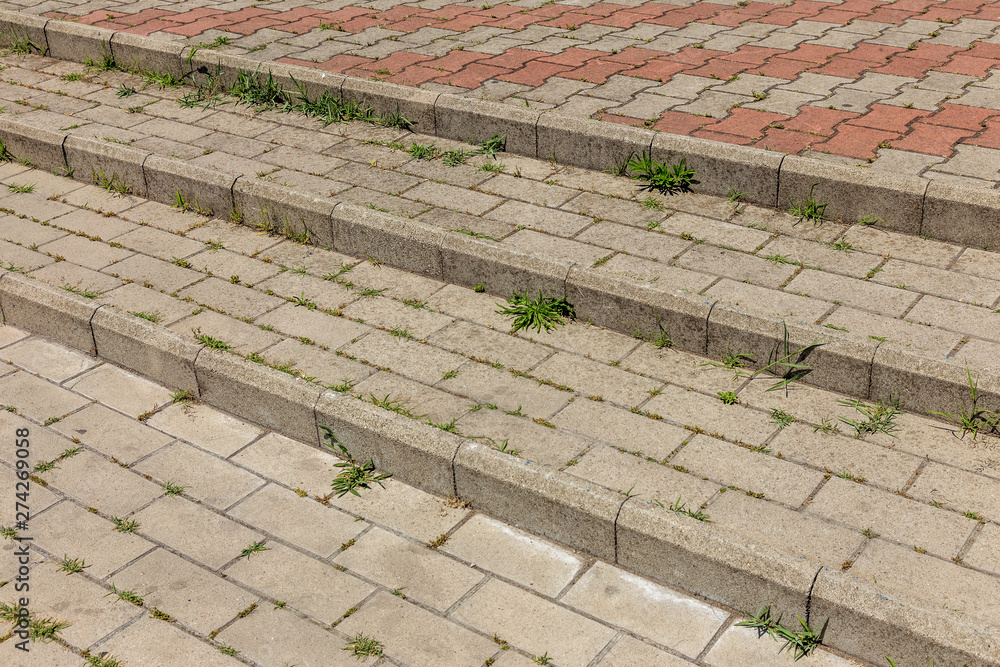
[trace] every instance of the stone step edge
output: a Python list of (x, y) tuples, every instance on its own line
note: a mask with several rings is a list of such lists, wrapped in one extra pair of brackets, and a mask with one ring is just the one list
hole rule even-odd
[(659, 581), (749, 613), (767, 604), (790, 620), (800, 615), (817, 628), (829, 618), (824, 644), (879, 665), (887, 654), (902, 664), (925, 664), (930, 657), (938, 664), (996, 665), (1000, 650), (1000, 629), (960, 612), (943, 612), (937, 605), (791, 555), (727, 529), (670, 512), (641, 499), (597, 487), (580, 478), (504, 454), (477, 441), (458, 436), (223, 351), (210, 349), (162, 326), (17, 273), (0, 271), (0, 310), (4, 323), (49, 337), (169, 386), (188, 390), (201, 401), (263, 427), (323, 449), (325, 425), (357, 461), (373, 460), (377, 467), (405, 483), (442, 496), (454, 496), (491, 515)]
[(401, 112), (419, 132), (448, 139), (479, 142), (504, 134), (509, 152), (595, 170), (615, 169), (633, 156), (648, 152), (655, 160), (673, 163), (682, 159), (697, 172), (692, 191), (715, 195), (743, 192), (743, 201), (779, 209), (815, 196), (817, 202), (826, 202), (826, 217), (854, 223), (870, 215), (882, 218), (881, 228), (977, 247), (1000, 247), (1000, 191), (984, 191), (914, 176), (905, 176), (766, 150), (536, 110), (379, 81), (367, 80), (301, 66), (274, 62), (266, 64), (248, 57), (197, 49), (175, 42), (0, 9), (0, 39), (28, 39), (39, 52), (64, 60), (100, 62), (107, 53), (120, 63), (146, 71), (165, 72), (196, 82), (210, 72), (218, 72), (230, 84), (239, 70), (269, 69), (282, 86), (291, 87), (293, 78), (315, 94), (326, 92), (371, 105), (378, 113)]
[[(194, 208), (234, 222), (282, 233), (354, 257), (368, 257), (390, 266), (464, 287), (482, 286), (485, 292), (502, 298), (514, 293), (564, 295), (574, 307), (578, 319), (637, 337), (654, 338), (664, 332), (676, 348), (717, 359), (729, 349), (752, 355), (758, 368), (776, 351), (794, 351), (822, 341), (807, 357), (796, 359), (814, 368), (804, 382), (865, 400), (900, 399), (904, 408), (915, 411), (951, 411), (970, 399), (966, 367), (918, 354), (903, 345), (827, 328), (809, 322), (789, 320), (680, 291), (669, 292), (591, 267), (557, 261), (414, 220), (408, 220), (346, 202), (299, 193), (280, 185), (200, 166), (132, 147), (37, 128), (12, 118), (0, 117), (0, 137), (10, 154), (37, 166), (88, 183), (112, 178), (135, 195), (166, 204), (175, 204), (179, 195)], [(1000, 371), (975, 369), (980, 408), (1000, 409)]]

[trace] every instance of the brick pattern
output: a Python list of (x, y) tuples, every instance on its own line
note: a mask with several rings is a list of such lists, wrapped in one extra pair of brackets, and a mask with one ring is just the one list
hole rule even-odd
[[(218, 36), (230, 40), (223, 48), (265, 60), (294, 63), (362, 77), (487, 98), (721, 141), (798, 154), (832, 155), (855, 161), (874, 162), (897, 151), (949, 158), (961, 144), (1000, 149), (996, 100), (1000, 3), (873, 3), (862, 0), (829, 5), (805, 0), (727, 4), (682, 0), (668, 4), (588, 2), (567, 4), (522, 0), (509, 4), (475, 6), (444, 2), (434, 9), (411, 4), (376, 10), (354, 5), (331, 11), (307, 2), (283, 3), (283, 11), (257, 7), (172, 9), (172, 5), (129, 13), (129, 3), (112, 3), (107, 10), (84, 5), (61, 12), (44, 3), (45, 15), (146, 35), (153, 34), (207, 46)], [(939, 167), (968, 185), (993, 187), (997, 175), (957, 171)], [(841, 111), (808, 130), (797, 122), (825, 110)]]
[[(336, 456), (249, 425), (204, 405), (174, 406), (166, 389), (66, 347), (8, 326), (0, 326), (0, 355), (15, 362), (0, 369), (0, 400), (19, 404), (59, 396), (70, 414), (47, 426), (17, 410), (0, 413), (4, 429), (29, 429), (33, 465), (62, 455), (54, 469), (38, 473), (31, 486), (30, 554), (31, 618), (62, 622), (53, 641), (30, 643), (28, 653), (16, 650), (12, 638), (0, 643), (4, 665), (75, 664), (91, 656), (123, 664), (166, 664), (179, 657), (209, 666), (352, 665), (530, 665), (543, 655), (564, 665), (737, 665), (759, 656), (776, 664), (793, 664), (777, 643), (734, 626), (742, 615), (542, 539), (455, 503), (391, 480), (356, 499), (328, 494)], [(68, 423), (93, 411), (131, 423), (132, 434), (113, 432), (98, 436)], [(152, 416), (138, 420), (117, 410), (137, 389), (150, 399)], [(346, 650), (359, 634), (380, 642), (382, 657), (354, 657)], [(116, 456), (132, 440), (155, 443), (138, 461), (124, 462)], [(84, 379), (103, 373), (102, 401), (77, 393)], [(8, 548), (0, 561), (0, 576), (13, 580), (23, 562)], [(0, 478), (5, 488), (14, 488), (14, 457), (0, 453)], [(40, 384), (13, 397), (8, 381), (35, 373)], [(835, 667), (858, 664), (821, 648), (813, 659)], [(121, 490), (136, 487), (152, 490), (122, 506)], [(10, 585), (0, 592), (0, 603), (15, 606), (20, 596)], [(220, 436), (235, 440), (235, 451), (218, 451)], [(59, 565), (74, 558), (83, 569), (66, 573)], [(12, 509), (0, 514), (4, 526), (13, 525)], [(163, 489), (169, 484), (181, 490), (169, 496)]]

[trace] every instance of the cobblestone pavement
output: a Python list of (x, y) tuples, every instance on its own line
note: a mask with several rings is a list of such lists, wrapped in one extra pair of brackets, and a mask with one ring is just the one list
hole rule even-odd
[[(38, 57), (0, 57), (0, 104), (20, 121), (41, 128), (133, 146), (313, 194), (417, 220), (512, 247), (619, 274), (670, 291), (680, 288), (718, 300), (824, 326), (863, 343), (884, 338), (936, 359), (1000, 369), (1000, 254), (890, 232), (880, 224), (812, 223), (783, 212), (699, 194), (652, 195), (627, 178), (506, 154), (470, 155), (468, 145), (360, 123), (324, 126), (297, 113), (254, 112), (243, 105), (181, 107), (176, 100), (192, 89), (159, 87), (118, 71), (96, 73), (79, 64)], [(0, 225), (0, 260), (51, 279), (105, 292), (132, 278), (170, 293), (186, 288), (197, 299), (205, 290), (192, 285), (203, 270), (285, 295), (303, 293), (324, 308), (336, 309), (345, 299), (341, 284), (371, 273), (364, 262), (351, 274), (339, 273), (356, 260), (331, 256), (323, 267), (301, 258), (271, 256), (295, 270), (279, 275), (272, 265), (227, 253), (191, 255), (228, 225), (195, 229), (198, 219), (156, 204), (139, 205), (137, 200), (9, 163), (0, 167), (0, 180), (7, 184), (0, 207), (38, 220)], [(75, 270), (55, 260), (94, 245), (37, 225), (72, 212), (59, 227), (120, 244)], [(188, 240), (136, 227), (143, 220), (170, 232), (188, 232)], [(71, 207), (83, 205), (122, 215), (107, 219)], [(346, 316), (368, 318), (370, 307), (349, 306)], [(402, 297), (424, 301), (430, 294), (421, 287)], [(429, 323), (412, 331), (418, 338), (435, 330)], [(244, 318), (258, 315), (253, 309), (229, 311)], [(33, 193), (18, 192), (16, 186), (34, 184)], [(443, 151), (463, 153), (450, 164)], [(260, 239), (246, 253), (269, 247)], [(607, 351), (594, 355), (604, 361), (617, 356)], [(157, 257), (139, 260), (130, 249)]]
[(996, 71), (1000, 54), (1000, 3), (976, 0), (820, 1), (813, 0), (697, 2), (690, 0), (600, 2), (596, 0), (487, 2), (426, 1), (409, 3), (294, 0), (214, 3), (198, 0), (179, 2), (94, 0), (87, 2), (5, 0), (0, 7), (21, 10), (247, 54), (263, 61), (275, 60), (537, 108), (792, 153), (866, 163), (898, 173), (912, 173), (974, 187), (994, 187), (1000, 175), (1000, 80)]
[[(780, 644), (734, 625), (740, 615), (550, 543), (445, 498), (436, 497), (390, 479), (357, 497), (330, 495), (336, 457), (202, 405), (174, 402), (168, 389), (79, 352), (12, 327), (0, 328), (0, 401), (10, 407), (0, 415), (6, 445), (0, 453), (1, 525), (14, 527), (15, 431), (26, 429), (30, 443), (30, 522), (17, 536), (31, 536), (30, 611), (41, 627), (58, 621), (56, 641), (30, 643), (30, 654), (20, 653), (1, 622), (0, 662), (9, 667), (116, 665), (375, 665), (526, 667), (533, 664), (604, 667), (698, 665), (702, 666), (793, 665), (790, 653), (777, 654)], [(0, 559), (0, 599), (7, 609), (17, 606), (15, 541), (6, 532)], [(380, 641), (384, 657), (355, 657), (345, 648), (360, 635)], [(797, 664), (835, 666), (858, 664), (822, 651)], [(551, 664), (532, 659), (548, 655)]]
[[(994, 437), (960, 438), (943, 423), (906, 411), (894, 416), (892, 431), (855, 429), (847, 420), (866, 421), (849, 397), (799, 384), (786, 393), (766, 391), (770, 382), (732, 375), (736, 370), (707, 365), (704, 358), (665, 347), (655, 335), (648, 342), (574, 321), (548, 335), (508, 335), (509, 321), (496, 313), (495, 297), (169, 207), (10, 164), (1, 178), (12, 190), (0, 203), (9, 212), (0, 225), (17, 243), (3, 245), (5, 266), (159, 323), (184, 335), (452, 432), (489, 443), (502, 452), (543, 464), (647, 503), (680, 504), (718, 524), (801, 557), (941, 604), (992, 624), (1000, 622), (990, 596), (1000, 574), (997, 543), (1000, 538), (1000, 447)], [(77, 411), (85, 402), (53, 388), (44, 400), (30, 398), (48, 384), (20, 371), (0, 379), (0, 395), (19, 412), (39, 422), (58, 417), (52, 429), (90, 428)], [(125, 414), (199, 444), (194, 430), (171, 432), (186, 411), (181, 405), (162, 409), (167, 397), (128, 391)], [(138, 490), (102, 502), (82, 501), (119, 518), (160, 494), (158, 487), (135, 482)], [(329, 481), (297, 473), (274, 436), (265, 440), (289, 477), (268, 473), (311, 494), (325, 493)], [(103, 426), (80, 440), (140, 470), (157, 441), (112, 451), (101, 450), (109, 427)], [(68, 390), (100, 393), (112, 368), (100, 366), (87, 377), (72, 369), (61, 376)], [(146, 471), (159, 481), (195, 485), (200, 475), (165, 456), (161, 467)], [(240, 534), (223, 554), (205, 546), (220, 568), (258, 537), (253, 531)], [(34, 341), (3, 350), (13, 363), (18, 361), (44, 345)], [(117, 470), (95, 454), (59, 464)], [(242, 446), (211, 441), (201, 446), (228, 458)], [(419, 541), (434, 538), (455, 523), (422, 525)], [(72, 492), (73, 482), (58, 469), (42, 477)], [(559, 647), (528, 643), (525, 650), (558, 655)], [(497, 631), (509, 642), (518, 630), (512, 620)], [(884, 233), (897, 249), (919, 241)], [(213, 504), (220, 509), (236, 501), (227, 492)], [(138, 425), (96, 408), (113, 423)], [(63, 450), (55, 446), (39, 457), (51, 461)], [(56, 556), (89, 556), (55, 546)]]

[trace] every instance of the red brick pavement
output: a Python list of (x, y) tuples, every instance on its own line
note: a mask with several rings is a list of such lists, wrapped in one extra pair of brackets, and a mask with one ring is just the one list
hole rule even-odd
[[(275, 40), (294, 46), (295, 37), (318, 31), (333, 40), (369, 31), (371, 40), (318, 57), (308, 57), (317, 40), (278, 60), (414, 86), (446, 86), (473, 91), (492, 81), (532, 88), (567, 80), (580, 81), (582, 90), (555, 101), (558, 105), (601, 84), (620, 85), (624, 76), (649, 84), (644, 99), (655, 103), (658, 85), (704, 79), (707, 88), (679, 99), (665, 86), (663, 109), (643, 119), (618, 108), (632, 100), (611, 95), (606, 108), (593, 114), (606, 120), (794, 153), (812, 150), (871, 161), (886, 147), (948, 158), (959, 143), (1000, 149), (1000, 112), (982, 105), (1000, 106), (1000, 86), (990, 76), (1000, 65), (1000, 1), (848, 0), (838, 3), (796, 0), (786, 5), (742, 0), (735, 5), (692, 1), (686, 6), (648, 2), (634, 7), (602, 1), (587, 7), (551, 2), (534, 7), (446, 5), (434, 10), (402, 4), (385, 11), (350, 6), (331, 11), (305, 5), (282, 11), (250, 6), (232, 12), (205, 7), (175, 12), (170, 4), (133, 13), (99, 10), (78, 17), (53, 11), (47, 15), (144, 35), (162, 33), (196, 39), (208, 31), (230, 32), (232, 41), (265, 29), (289, 35)], [(771, 100), (799, 92), (801, 97), (773, 107), (741, 108), (760, 99), (737, 89), (728, 108), (696, 109), (714, 89), (752, 75)], [(364, 49), (380, 47), (386, 39), (396, 43), (381, 57)], [(833, 83), (827, 89), (811, 90), (817, 79)], [(454, 50), (443, 52), (441, 39), (456, 42)], [(471, 44), (462, 38), (471, 31), (476, 36)], [(494, 38), (501, 48), (486, 48)]]

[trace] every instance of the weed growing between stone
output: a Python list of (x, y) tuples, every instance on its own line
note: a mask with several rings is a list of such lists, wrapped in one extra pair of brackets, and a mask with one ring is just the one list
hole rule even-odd
[(687, 168), (683, 157), (678, 163), (672, 164), (662, 163), (652, 159), (648, 152), (633, 158), (626, 163), (625, 174), (634, 180), (640, 180), (646, 183), (646, 189), (668, 194), (676, 192), (689, 190), (695, 174), (695, 170)]
[(750, 615), (749, 619), (735, 624), (738, 626), (756, 628), (759, 637), (767, 635), (778, 641), (785, 642), (779, 651), (790, 650), (793, 654), (794, 661), (809, 656), (821, 643), (828, 621), (824, 623), (818, 634), (804, 619), (798, 618), (802, 630), (796, 631), (785, 627), (780, 623), (781, 617), (773, 618), (769, 606), (764, 606), (754, 615)]
[(359, 464), (335, 435), (330, 428), (324, 425), (320, 425), (320, 429), (324, 431), (324, 438), (328, 440), (327, 446), (339, 452), (346, 460), (334, 466), (343, 469), (333, 481), (331, 486), (338, 498), (348, 493), (360, 497), (359, 489), (369, 489), (372, 483), (376, 483), (383, 487), (382, 481), (392, 476), (388, 473), (375, 474), (375, 463), (370, 459), (366, 464)]
[(564, 317), (573, 318), (575, 314), (573, 307), (563, 298), (546, 297), (540, 290), (538, 299), (529, 299), (526, 292), (522, 294), (513, 293), (507, 300), (507, 305), (496, 303), (500, 310), (494, 311), (506, 317), (514, 317), (510, 333), (515, 333), (523, 329), (535, 329), (539, 334), (544, 329), (547, 333), (554, 328), (565, 324)]
[(978, 380), (974, 381), (971, 376), (971, 372), (968, 366), (966, 368), (971, 400), (971, 407), (962, 406), (958, 412), (943, 412), (931, 411), (927, 413), (941, 417), (959, 426), (963, 437), (966, 433), (971, 433), (974, 440), (981, 432), (993, 434), (1000, 434), (1000, 412), (983, 409), (978, 407)]

